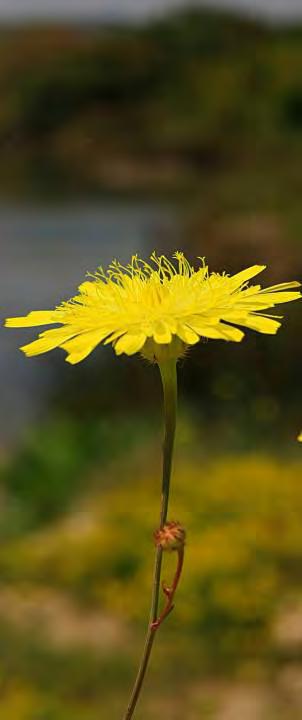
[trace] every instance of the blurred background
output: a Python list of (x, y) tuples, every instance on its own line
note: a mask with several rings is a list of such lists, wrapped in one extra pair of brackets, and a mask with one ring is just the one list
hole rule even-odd
[[(167, 253), (182, 248), (191, 260), (205, 255), (212, 270), (235, 272), (254, 262), (268, 265), (262, 281), (265, 285), (302, 278), (302, 202), (302, 8), (300, 0), (235, 0), (207, 3), (103, 0), (0, 0), (0, 285), (2, 318), (48, 308), (71, 296), (86, 274), (116, 257), (125, 262), (136, 252), (146, 257), (154, 249)], [(110, 348), (99, 348), (81, 365), (69, 367), (61, 350), (28, 360), (16, 348), (37, 335), (35, 330), (1, 330), (0, 377), (1, 408), (0, 429), (0, 716), (8, 720), (121, 720), (142, 647), (150, 595), (153, 556), (152, 531), (157, 524), (160, 481), (161, 393), (157, 369), (138, 357), (117, 359)], [(184, 522), (188, 535), (185, 570), (175, 610), (159, 634), (137, 719), (200, 720), (297, 720), (302, 717), (302, 498), (301, 447), (295, 441), (302, 422), (301, 383), (301, 309), (296, 304), (285, 306), (285, 320), (276, 338), (249, 332), (241, 345), (216, 342), (199, 343), (179, 365), (180, 412), (170, 517)], [(173, 571), (173, 556), (165, 566), (167, 580)]]

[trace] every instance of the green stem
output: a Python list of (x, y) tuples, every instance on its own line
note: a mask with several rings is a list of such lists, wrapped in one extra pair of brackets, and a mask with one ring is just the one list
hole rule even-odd
[[(177, 397), (177, 382), (176, 359), (159, 364), (162, 382), (164, 398), (164, 416), (165, 430), (163, 448), (162, 495), (161, 493), (160, 528), (165, 525), (167, 518), (169, 499), (170, 482), (176, 423)], [(123, 720), (130, 720), (133, 716), (142, 688), (150, 657), (157, 628), (154, 624), (157, 619), (158, 613), (162, 560), (163, 550), (159, 545), (156, 550), (151, 602), (150, 617), (142, 658), (127, 710)]]

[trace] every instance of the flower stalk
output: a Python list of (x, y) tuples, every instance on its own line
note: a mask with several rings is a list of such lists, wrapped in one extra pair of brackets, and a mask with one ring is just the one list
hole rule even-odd
[[(179, 551), (178, 560), (182, 554), (182, 561), (178, 561), (176, 573), (171, 588), (162, 587), (168, 599), (167, 604), (159, 618), (158, 615), (163, 549), (162, 545), (158, 542), (156, 550), (152, 589), (150, 616), (143, 654), (129, 703), (123, 720), (130, 720), (133, 716), (142, 688), (148, 665), (156, 633), (162, 622), (172, 609), (172, 603), (180, 577), (183, 558), (183, 549)], [(164, 401), (164, 428), (162, 486), (159, 530), (163, 529), (166, 523), (169, 503), (170, 483), (176, 424), (177, 400), (177, 378), (176, 359), (174, 358), (158, 364), (162, 381)]]

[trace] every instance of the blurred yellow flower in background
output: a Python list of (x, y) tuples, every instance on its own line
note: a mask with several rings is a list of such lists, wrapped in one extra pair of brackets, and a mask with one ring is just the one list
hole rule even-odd
[(67, 361), (72, 364), (78, 363), (88, 356), (99, 343), (112, 344), (117, 355), (124, 354), (131, 355), (139, 351), (146, 357), (157, 362), (182, 355), (187, 346), (196, 344), (201, 337), (239, 342), (245, 334), (234, 325), (250, 328), (262, 333), (275, 334), (280, 326), (280, 316), (272, 316), (263, 312), (279, 304), (298, 299), (302, 294), (292, 289), (300, 286), (300, 282), (283, 283), (264, 289), (259, 285), (248, 286), (249, 280), (264, 270), (265, 266), (255, 265), (233, 275), (210, 273), (203, 260), (196, 271), (182, 253), (177, 251), (173, 256), (176, 262), (172, 262), (166, 257), (152, 253), (149, 264), (134, 255), (126, 267), (113, 260), (106, 272), (101, 268), (79, 287), (79, 294), (50, 311), (32, 311), (25, 317), (10, 318), (6, 320), (6, 327), (27, 327), (59, 323), (61, 327), (42, 332), (38, 339), (21, 348), (27, 356), (37, 355), (61, 346), (68, 354)]

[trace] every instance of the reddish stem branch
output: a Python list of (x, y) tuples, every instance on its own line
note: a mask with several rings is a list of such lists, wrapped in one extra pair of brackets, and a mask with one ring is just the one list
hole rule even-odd
[(151, 625), (151, 630), (157, 630), (162, 623), (166, 618), (172, 611), (174, 607), (173, 603), (175, 595), (180, 579), (182, 571), (184, 559), (184, 547), (181, 547), (176, 550), (178, 556), (177, 565), (172, 585), (169, 588), (163, 581), (162, 585), (162, 589), (167, 599), (166, 603), (160, 615)]

